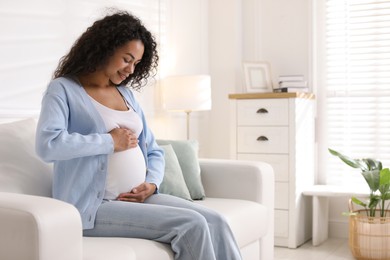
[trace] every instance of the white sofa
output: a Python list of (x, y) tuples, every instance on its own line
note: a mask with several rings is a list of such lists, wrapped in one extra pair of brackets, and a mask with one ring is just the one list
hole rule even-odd
[[(51, 190), (51, 166), (40, 161), (36, 156), (34, 150), (35, 120), (25, 120), (0, 125), (0, 259), (9, 260), (97, 260), (101, 259), (140, 260), (156, 260), (175, 259), (169, 245), (142, 239), (124, 238), (82, 237), (81, 220), (77, 210), (71, 205), (61, 201), (50, 198)], [(194, 201), (214, 209), (226, 217), (241, 249), (243, 260), (273, 260), (273, 231), (274, 183), (273, 170), (268, 164), (257, 162), (251, 162), (209, 159), (200, 159), (201, 175), (206, 194), (206, 200)]]

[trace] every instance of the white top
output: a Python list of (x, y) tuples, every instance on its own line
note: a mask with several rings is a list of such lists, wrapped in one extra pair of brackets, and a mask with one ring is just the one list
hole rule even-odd
[(351, 186), (345, 187), (347, 186), (325, 185), (312, 185), (314, 186), (307, 187), (303, 190), (302, 194), (307, 196), (328, 197), (340, 197), (347, 196), (366, 197), (370, 195), (368, 187), (366, 189), (362, 189), (358, 187)]
[[(120, 193), (131, 191), (132, 189), (145, 181), (146, 173), (146, 167), (144, 158), (141, 150), (139, 146), (120, 152), (116, 152), (108, 156), (108, 175), (107, 177), (105, 194), (104, 198), (109, 200), (116, 199)], [(120, 111), (109, 108), (99, 103), (91, 97), (91, 99), (102, 118), (106, 126), (108, 132), (115, 128), (121, 127), (122, 128), (126, 128), (132, 130), (138, 137), (142, 130), (142, 122), (138, 115), (128, 105), (129, 109), (128, 111)]]

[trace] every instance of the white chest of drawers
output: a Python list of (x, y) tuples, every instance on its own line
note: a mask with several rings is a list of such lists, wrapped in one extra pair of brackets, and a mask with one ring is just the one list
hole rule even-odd
[(240, 160), (254, 160), (267, 162), (274, 168), (275, 178), (275, 245), (295, 248), (311, 238), (311, 202), (300, 193), (307, 186), (313, 185), (314, 179), (314, 95), (306, 93), (271, 93), (249, 94), (233, 94), (229, 96), (231, 100), (231, 134), (231, 157)]

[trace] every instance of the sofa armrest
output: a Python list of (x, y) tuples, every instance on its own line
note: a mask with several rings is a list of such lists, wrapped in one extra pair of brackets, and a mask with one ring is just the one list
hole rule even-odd
[(240, 199), (253, 201), (264, 205), (268, 211), (268, 229), (266, 234), (260, 239), (260, 260), (274, 259), (274, 189), (275, 185), (273, 168), (269, 164), (262, 162), (215, 159), (200, 159), (201, 173), (202, 182), (205, 189), (206, 197), (228, 198), (235, 199)]
[(253, 201), (260, 203), (270, 208), (274, 208), (274, 175), (272, 167), (269, 164), (261, 162), (215, 159), (200, 159), (201, 175), (202, 182), (205, 190), (206, 196), (211, 197), (241, 199)]
[(0, 259), (4, 259), (59, 260), (82, 260), (82, 226), (80, 216), (76, 208), (71, 205), (61, 201), (46, 197), (35, 196), (15, 193), (0, 192)]

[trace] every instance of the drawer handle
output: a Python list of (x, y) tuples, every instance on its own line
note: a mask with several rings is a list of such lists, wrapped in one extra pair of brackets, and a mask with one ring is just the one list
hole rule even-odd
[(264, 108), (259, 108), (261, 109), (258, 109), (256, 113), (264, 114), (269, 112), (268, 111), (268, 110)]
[(257, 139), (257, 141), (268, 141), (269, 139), (265, 136), (259, 136)]

